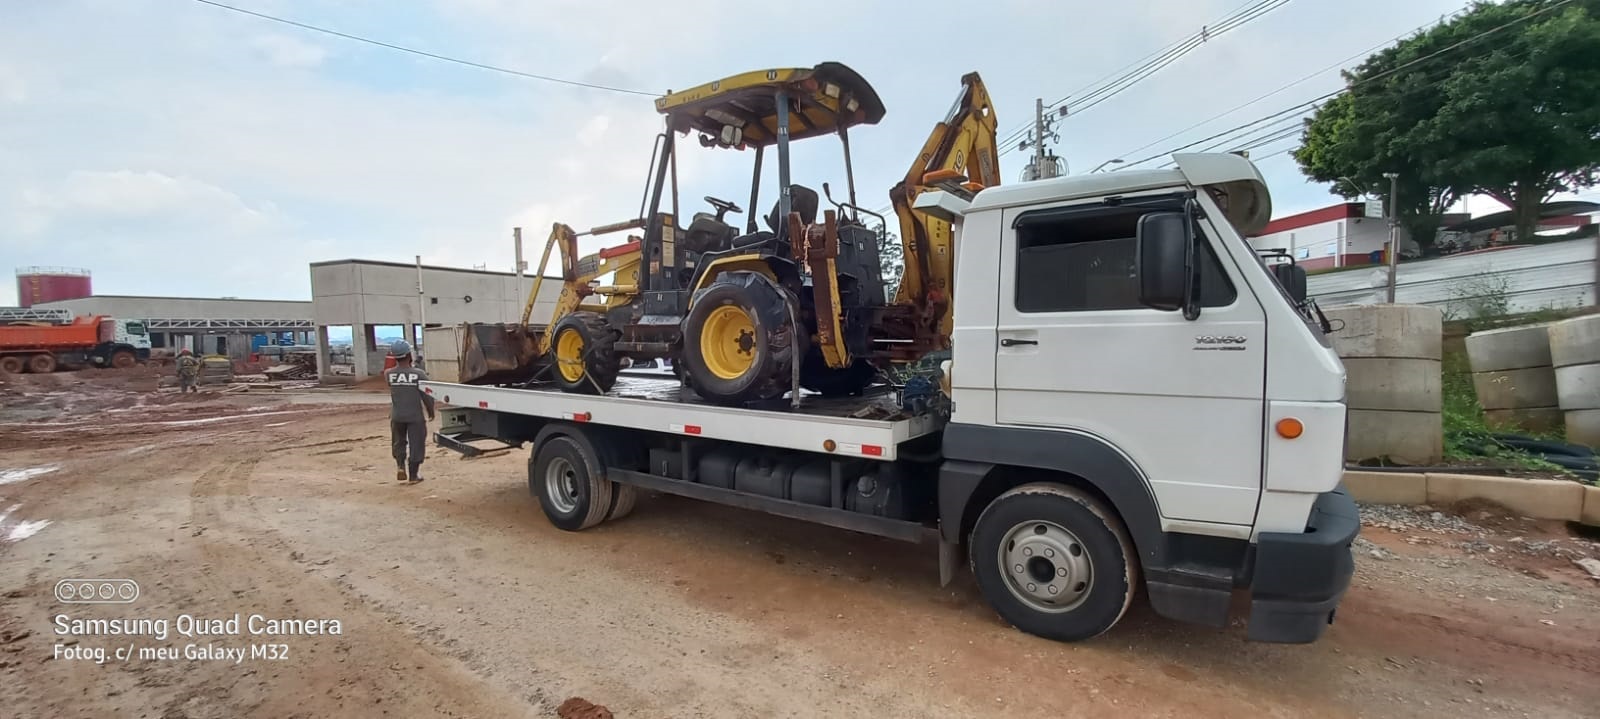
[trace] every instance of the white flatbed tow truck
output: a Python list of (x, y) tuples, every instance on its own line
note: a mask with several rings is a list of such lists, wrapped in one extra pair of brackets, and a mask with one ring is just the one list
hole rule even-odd
[(445, 405), (437, 442), (470, 454), (479, 438), (531, 446), (528, 484), (552, 524), (577, 531), (629, 514), (641, 489), (676, 494), (874, 535), (938, 545), (942, 583), (966, 562), (986, 600), (1002, 618), (1026, 632), (1063, 641), (1087, 640), (1113, 627), (1142, 587), (1157, 613), (1178, 620), (1226, 627), (1234, 592), (1249, 594), (1248, 638), (1262, 642), (1314, 642), (1329, 625), (1354, 571), (1350, 547), (1360, 527), (1355, 504), (1341, 487), (1346, 416), (1343, 366), (1325, 340), (1326, 322), (1304, 296), (1304, 272), (1291, 264), (1269, 268), (1243, 239), (1271, 215), (1266, 185), (1250, 161), (1233, 155), (1177, 155), (1175, 169), (1095, 174), (985, 189), (970, 197), (935, 191), (918, 196), (917, 208), (949, 218), (956, 236), (955, 314), (948, 405), (895, 389), (843, 400), (807, 396), (778, 408), (731, 408), (704, 403), (674, 380), (625, 377), (605, 395), (567, 394), (551, 389), (426, 382), (423, 389)]

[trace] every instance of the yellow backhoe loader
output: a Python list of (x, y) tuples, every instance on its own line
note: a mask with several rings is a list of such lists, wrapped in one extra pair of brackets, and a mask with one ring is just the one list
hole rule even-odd
[[(879, 123), (885, 111), (874, 90), (854, 71), (836, 62), (813, 67), (749, 72), (658, 98), (655, 105), (667, 124), (656, 140), (650, 180), (638, 219), (579, 232), (559, 222), (553, 228), (520, 324), (468, 326), (460, 363), (463, 382), (505, 384), (548, 380), (568, 392), (602, 393), (610, 389), (625, 361), (666, 356), (698, 395), (727, 406), (774, 399), (802, 388), (829, 396), (861, 393), (891, 363), (912, 361), (949, 346), (953, 249), (949, 222), (911, 210), (917, 194), (936, 187), (970, 191), (999, 183), (993, 106), (977, 73), (964, 76), (962, 92), (950, 114), (936, 126), (903, 180), (890, 190), (906, 266), (892, 303), (886, 295), (880, 256), (888, 221), (858, 205), (850, 153), (850, 128)], [(749, 206), (759, 206), (763, 156), (772, 147), (778, 166), (777, 199), (762, 228), (753, 213), (739, 229), (726, 216), (745, 212), (731, 201), (706, 196), (714, 213), (698, 212), (682, 228), (676, 168), (677, 135), (695, 133), (702, 147), (754, 151)], [(824, 197), (835, 207), (819, 215), (819, 193), (790, 181), (789, 147), (792, 141), (837, 135), (844, 151), (847, 198), (836, 203), (823, 182)], [(553, 249), (560, 253), (562, 290), (548, 325), (528, 324)], [(641, 230), (616, 246), (578, 258), (578, 237)]]

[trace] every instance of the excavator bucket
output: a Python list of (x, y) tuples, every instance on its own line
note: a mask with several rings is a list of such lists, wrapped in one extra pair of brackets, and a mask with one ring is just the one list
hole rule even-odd
[(549, 361), (538, 352), (538, 340), (543, 328), (514, 324), (473, 324), (466, 325), (461, 340), (459, 363), (459, 379), (460, 383), (481, 385), (522, 383), (535, 379)]

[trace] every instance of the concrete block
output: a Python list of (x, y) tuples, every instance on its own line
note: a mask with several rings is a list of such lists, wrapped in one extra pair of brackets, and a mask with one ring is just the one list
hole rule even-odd
[(1518, 429), (1534, 432), (1546, 432), (1557, 431), (1564, 427), (1565, 420), (1563, 411), (1558, 407), (1537, 407), (1530, 408), (1485, 410), (1484, 415), (1488, 425), (1495, 428)]
[(1567, 441), (1592, 447), (1600, 447), (1600, 409), (1585, 409), (1581, 410), (1565, 410), (1564, 415), (1564, 421)]
[(1480, 405), (1485, 409), (1515, 409), (1527, 407), (1549, 407), (1558, 406), (1555, 372), (1547, 366), (1541, 367), (1507, 370), (1474, 372), (1472, 378)]
[(1434, 465), (1443, 458), (1443, 431), (1441, 415), (1436, 412), (1414, 412), (1355, 409), (1348, 410), (1349, 428), (1347, 438), (1346, 459), (1354, 461), (1383, 458), (1398, 464), (1416, 466)]
[(1472, 372), (1484, 372), (1542, 367), (1550, 367), (1552, 363), (1547, 323), (1490, 330), (1474, 333), (1466, 338), (1465, 344)]
[(1563, 366), (1554, 370), (1554, 378), (1558, 404), (1562, 409), (1573, 410), (1600, 409), (1600, 363)]
[(1591, 363), (1600, 363), (1600, 315), (1589, 315), (1552, 323), (1547, 329), (1553, 366), (1560, 367)]
[(1584, 505), (1584, 484), (1561, 480), (1519, 479), (1515, 478), (1433, 473), (1427, 476), (1427, 503), (1435, 505), (1446, 505), (1473, 498), (1491, 500), (1529, 518), (1571, 521), (1579, 519)]
[(1341, 307), (1324, 310), (1328, 318), (1343, 320), (1343, 327), (1330, 336), (1334, 348), (1341, 357), (1381, 357), (1441, 360), (1442, 356), (1443, 319), (1440, 309), (1421, 305), (1383, 304)]
[(1343, 485), (1358, 502), (1377, 504), (1415, 505), (1423, 504), (1427, 502), (1426, 475), (1418, 473), (1380, 472), (1346, 471), (1343, 476)]
[(1348, 407), (1356, 409), (1391, 410), (1422, 412), (1440, 412), (1442, 405), (1441, 376), (1441, 362), (1428, 359), (1398, 358), (1367, 358), (1353, 357), (1342, 360), (1347, 370), (1346, 399)]
[(1583, 504), (1579, 519), (1581, 523), (1592, 526), (1600, 526), (1600, 486), (1586, 486), (1584, 490)]

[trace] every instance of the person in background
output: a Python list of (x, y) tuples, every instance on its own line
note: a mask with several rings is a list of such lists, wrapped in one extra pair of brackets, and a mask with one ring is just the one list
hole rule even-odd
[(413, 484), (424, 481), (419, 472), (426, 451), (427, 421), (435, 418), (434, 399), (421, 390), (420, 382), (428, 379), (424, 371), (414, 366), (410, 345), (402, 340), (391, 345), (390, 354), (396, 361), (396, 366), (384, 372), (391, 391), (391, 412), (390, 417), (392, 453), (397, 466), (396, 479)]
[(198, 392), (197, 381), (201, 363), (188, 348), (184, 348), (180, 352), (176, 362), (178, 379), (181, 393), (192, 391)]

